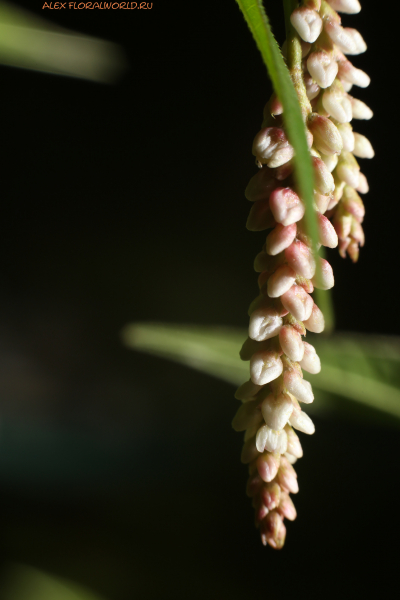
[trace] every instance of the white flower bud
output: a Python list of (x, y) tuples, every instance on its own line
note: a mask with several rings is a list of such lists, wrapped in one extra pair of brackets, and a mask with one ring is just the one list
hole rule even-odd
[(363, 71), (353, 66), (351, 62), (346, 60), (339, 63), (338, 77), (343, 80), (356, 85), (363, 88), (367, 87), (370, 83), (370, 77)]
[(312, 43), (316, 41), (322, 30), (323, 24), (322, 19), (316, 11), (305, 7), (301, 7), (294, 10), (290, 16), (290, 20), (300, 37), (306, 42)]
[(328, 261), (324, 259), (320, 258), (320, 269), (316, 273), (312, 279), (313, 285), (318, 289), (326, 290), (331, 289), (334, 285), (334, 277), (332, 268)]
[(259, 392), (262, 386), (255, 385), (250, 379), (239, 386), (235, 394), (235, 398), (242, 401), (246, 401), (253, 400), (255, 395)]
[(339, 12), (350, 14), (356, 14), (360, 12), (361, 6), (358, 0), (327, 0), (331, 7), (335, 10)]
[(235, 431), (243, 431), (256, 425), (260, 420), (261, 415), (259, 407), (259, 403), (256, 399), (255, 401), (248, 402), (241, 405), (237, 411), (234, 418), (232, 422), (232, 426)]
[(267, 285), (267, 293), (270, 298), (277, 298), (289, 290), (295, 281), (296, 277), (296, 272), (288, 265), (282, 265), (269, 277)]
[(287, 445), (287, 437), (286, 432), (282, 429), (281, 431), (277, 431), (270, 428), (266, 425), (263, 425), (258, 431), (256, 437), (256, 447), (259, 452), (264, 452), (265, 449), (269, 452), (276, 452), (280, 454), (286, 453)]
[(314, 398), (311, 385), (308, 381), (304, 380), (297, 372), (293, 371), (285, 371), (284, 376), (284, 383), (287, 389), (295, 398), (301, 402), (308, 404), (313, 402)]
[(356, 156), (360, 158), (373, 158), (375, 154), (371, 144), (368, 139), (364, 136), (358, 133), (354, 133), (354, 137), (355, 141), (353, 153)]
[(285, 251), (285, 257), (290, 267), (299, 275), (308, 279), (312, 278), (315, 272), (315, 260), (308, 246), (302, 242), (298, 241), (299, 242), (293, 242)]
[(300, 441), (297, 435), (289, 424), (285, 425), (285, 430), (287, 434), (287, 451), (291, 454), (297, 458), (301, 458), (303, 456), (303, 452)]
[(320, 333), (324, 330), (325, 324), (323, 314), (316, 304), (314, 303), (311, 315), (308, 319), (303, 321), (303, 325), (304, 324), (307, 330), (316, 333)]
[(329, 220), (323, 215), (317, 212), (317, 221), (319, 237), (319, 241), (323, 246), (331, 248), (335, 248), (338, 244), (338, 237), (336, 232), (333, 226)]
[(314, 303), (312, 298), (301, 286), (293, 285), (290, 289), (281, 296), (281, 301), (283, 305), (297, 320), (302, 321), (310, 317)]
[(266, 249), (267, 253), (273, 256), (277, 255), (288, 247), (293, 241), (296, 235), (297, 227), (295, 223), (287, 226), (281, 224), (277, 224), (276, 226), (267, 237), (266, 242)]
[[(314, 190), (314, 199), (315, 205), (318, 211), (322, 214), (323, 214), (327, 211), (328, 207), (329, 204), (331, 200), (331, 196), (329, 195), (320, 194), (320, 193)], [(336, 165), (338, 160), (336, 155), (331, 155), (333, 156), (329, 157), (325, 155), (325, 158), (328, 159), (334, 158), (335, 160), (335, 167)], [(327, 161), (324, 160), (325, 165), (327, 166)]]
[(309, 434), (313, 434), (315, 431), (315, 427), (312, 421), (308, 415), (302, 411), (296, 412), (298, 413), (293, 412), (290, 421), (290, 425), (296, 429), (304, 433)]
[(285, 325), (280, 329), (279, 336), (279, 341), (282, 349), (285, 354), (293, 361), (299, 361), (303, 358), (304, 352), (304, 348), (302, 339), (300, 334), (290, 325)]
[(327, 168), (324, 163), (320, 158), (313, 156), (312, 161), (314, 172), (314, 181), (315, 187), (320, 193), (324, 194), (328, 194), (335, 190), (335, 185), (334, 180), (332, 175)]
[(268, 200), (272, 190), (277, 186), (277, 182), (273, 175), (273, 171), (267, 167), (263, 167), (251, 178), (245, 190), (245, 197), (252, 202), (256, 202), (264, 200)]
[(287, 451), (284, 455), (287, 459), (289, 463), (293, 465), (294, 464), (296, 463), (298, 459), (293, 455), (288, 452)]
[(326, 32), (337, 47), (343, 52), (352, 54), (356, 53), (357, 47), (355, 40), (353, 39), (353, 35), (349, 34), (337, 21), (333, 19), (328, 17), (324, 23), (324, 27)]
[(310, 73), (313, 78), (321, 88), (327, 88), (332, 84), (338, 72), (338, 64), (332, 56), (323, 51), (319, 51), (317, 52), (312, 52), (307, 59), (307, 67)]
[(264, 385), (280, 376), (283, 370), (283, 365), (281, 360), (277, 353), (272, 351), (262, 351), (254, 353), (250, 360), (250, 370), (251, 380), (258, 385)]
[(357, 55), (362, 53), (366, 51), (367, 47), (366, 43), (361, 35), (356, 29), (350, 28), (344, 28), (344, 30), (348, 36), (350, 36), (355, 46), (355, 50), (351, 51), (343, 51), (347, 54), (352, 55)]
[(350, 123), (338, 123), (337, 127), (343, 143), (343, 150), (351, 152), (354, 150), (354, 136), (352, 128)]
[(308, 98), (310, 101), (317, 97), (320, 91), (320, 87), (307, 72), (304, 76), (304, 81), (306, 89), (306, 93)]
[(329, 118), (322, 116), (317, 113), (311, 113), (308, 118), (308, 127), (312, 134), (313, 134), (314, 144), (318, 151), (325, 155), (337, 154), (341, 152), (343, 147), (342, 139), (337, 127), (334, 124)]
[(350, 122), (352, 118), (352, 106), (350, 100), (345, 95), (343, 90), (337, 85), (333, 85), (332, 87), (324, 91), (322, 98), (322, 103), (324, 108), (334, 119), (340, 123)]
[[(329, 172), (333, 173), (332, 172), (335, 168), (338, 162), (338, 155), (336, 154), (330, 155), (324, 155), (324, 153), (321, 157)], [(320, 212), (325, 212), (326, 210), (325, 208), (325, 210)]]
[(364, 174), (360, 172), (359, 177), (358, 186), (355, 188), (358, 192), (363, 194), (368, 193), (369, 189), (368, 181), (367, 180)]
[(280, 318), (274, 308), (263, 306), (252, 313), (250, 317), (249, 328), (249, 337), (254, 340), (259, 341), (263, 341), (271, 338), (278, 334), (282, 324), (282, 318)]
[(336, 173), (338, 177), (348, 185), (353, 188), (357, 188), (359, 181), (359, 172), (360, 168), (356, 160), (352, 154), (348, 152), (343, 151), (339, 159), (338, 164), (336, 168)]
[(281, 394), (276, 397), (271, 393), (262, 403), (261, 408), (262, 415), (264, 418), (266, 425), (273, 430), (280, 430), (284, 428), (288, 421), (293, 411), (293, 404), (290, 398), (287, 394)]
[(370, 120), (373, 116), (373, 111), (362, 101), (351, 96), (347, 96), (350, 100), (352, 106), (352, 110), (353, 118), (361, 120)]
[(283, 129), (276, 127), (266, 127), (257, 134), (253, 142), (252, 153), (261, 164), (267, 164), (268, 167), (275, 168), (288, 162), (293, 156), (294, 152), (288, 141)]
[(319, 358), (316, 352), (314, 347), (306, 342), (304, 342), (304, 354), (303, 358), (299, 363), (302, 368), (303, 369), (312, 374), (318, 374), (321, 370), (321, 363)]

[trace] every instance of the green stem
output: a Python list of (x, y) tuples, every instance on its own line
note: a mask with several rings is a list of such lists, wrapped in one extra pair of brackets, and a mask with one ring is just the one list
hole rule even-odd
[(308, 115), (312, 110), (310, 102), (307, 96), (303, 77), (302, 62), (302, 52), (300, 38), (290, 22), (290, 15), (298, 6), (297, 0), (283, 0), (285, 17), (286, 40), (287, 48), (287, 64), (299, 101), (304, 122)]

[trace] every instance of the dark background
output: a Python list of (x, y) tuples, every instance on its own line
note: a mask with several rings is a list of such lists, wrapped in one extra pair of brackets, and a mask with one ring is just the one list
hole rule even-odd
[[(256, 170), (250, 148), (271, 90), (261, 59), (234, 0), (199, 2), (155, 0), (151, 11), (41, 10), (42, 2), (17, 3), (63, 27), (116, 42), (124, 49), (130, 68), (115, 86), (1, 67), (1, 146), (2, 184), (0, 322), (1, 421), (0, 428), (1, 560), (23, 562), (85, 584), (112, 600), (146, 599), (254, 598), (277, 594), (327, 598), (385, 595), (396, 582), (396, 551), (399, 528), (397, 467), (399, 458), (398, 430), (373, 422), (334, 414), (316, 419), (317, 434), (304, 440), (305, 458), (297, 463), (301, 492), (295, 500), (299, 519), (289, 526), (286, 547), (280, 554), (262, 547), (253, 525), (251, 504), (244, 494), (246, 471), (239, 461), (242, 439), (229, 426), (237, 405), (230, 386), (174, 364), (129, 351), (122, 346), (118, 333), (126, 322), (145, 320), (247, 327), (247, 306), (256, 294), (256, 278), (251, 265), (265, 235), (247, 232), (244, 226), (249, 208), (242, 191)], [(391, 57), (396, 39), (384, 36), (388, 13), (365, 7), (360, 15), (343, 17), (344, 25), (359, 28), (369, 46), (367, 54), (350, 59), (373, 78), (370, 88), (352, 90), (376, 112), (372, 122), (354, 122), (355, 130), (368, 135), (377, 153), (374, 161), (360, 161), (372, 189), (366, 197), (366, 245), (356, 266), (329, 251), (337, 282), (333, 292), (337, 330), (399, 335), (396, 294), (398, 218), (397, 188), (398, 162), (395, 143), (398, 133)], [(283, 42), (283, 13), (280, 1), (264, 3), (279, 41)]]

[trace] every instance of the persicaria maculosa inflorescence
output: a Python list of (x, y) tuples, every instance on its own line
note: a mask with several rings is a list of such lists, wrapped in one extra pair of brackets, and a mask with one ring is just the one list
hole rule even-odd
[[(252, 145), (259, 171), (249, 182), (245, 194), (252, 205), (246, 227), (252, 231), (270, 230), (262, 250), (256, 257), (254, 267), (258, 274), (259, 294), (249, 307), (249, 335), (240, 352), (242, 360), (250, 360), (250, 380), (241, 385), (234, 396), (243, 402), (233, 420), (234, 430), (245, 431), (242, 461), (250, 466), (247, 493), (253, 500), (256, 524), (260, 529), (262, 542), (276, 548), (283, 547), (286, 533), (284, 519), (294, 520), (297, 514), (289, 494), (298, 492), (297, 478), (293, 465), (303, 453), (296, 430), (312, 435), (315, 426), (300, 405), (313, 402), (314, 397), (310, 383), (304, 379), (302, 369), (313, 374), (320, 372), (321, 364), (313, 346), (303, 340), (306, 330), (317, 333), (324, 330), (324, 316), (311, 296), (314, 288), (326, 290), (334, 286), (333, 270), (326, 260), (315, 256), (304, 223), (305, 207), (299, 194), (293, 172), (293, 149), (286, 135), (282, 118), (283, 106), (274, 93), (265, 108), (263, 125)], [(371, 158), (375, 154), (368, 139), (352, 131), (351, 119), (368, 119), (373, 116), (369, 107), (349, 94), (352, 86), (366, 87), (370, 80), (366, 73), (353, 66), (346, 56), (365, 52), (366, 44), (356, 29), (342, 27), (338, 12), (353, 14), (361, 10), (358, 0), (306, 0), (291, 13), (290, 22), (296, 33), (283, 45), (283, 54), (289, 51), (289, 44), (295, 43), (299, 49), (298, 62), (303, 76), (293, 81), (298, 95), (314, 172), (314, 200), (320, 244), (330, 248), (339, 247), (340, 255), (348, 255), (355, 262), (364, 243), (363, 228), (364, 206), (359, 194), (368, 192), (368, 184), (355, 158)]]

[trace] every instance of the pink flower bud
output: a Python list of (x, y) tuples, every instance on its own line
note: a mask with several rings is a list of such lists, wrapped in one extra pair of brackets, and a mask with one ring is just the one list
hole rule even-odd
[(283, 393), (275, 397), (272, 393), (263, 400), (261, 407), (261, 412), (267, 426), (274, 430), (280, 430), (284, 428), (288, 421), (293, 411), (293, 404), (289, 396)]
[(314, 303), (312, 297), (300, 286), (294, 285), (280, 297), (283, 305), (297, 320), (302, 321), (310, 317)]
[(278, 507), (280, 503), (281, 499), (281, 489), (277, 482), (271, 482), (265, 484), (261, 486), (260, 491), (260, 498), (263, 503), (268, 509), (268, 510), (272, 510)]
[(333, 117), (337, 121), (341, 123), (350, 122), (352, 118), (352, 106), (350, 100), (345, 94), (342, 85), (336, 80), (333, 85), (328, 89), (325, 90), (322, 97), (322, 104), (327, 113)]
[(356, 53), (357, 47), (355, 40), (353, 35), (348, 33), (337, 21), (329, 17), (324, 21), (324, 27), (326, 32), (337, 47), (343, 52), (352, 54)]
[[(356, 191), (356, 190), (349, 186), (345, 186), (343, 191), (342, 202), (342, 207), (346, 213), (350, 214), (360, 223), (362, 222), (365, 214), (365, 208), (362, 200)], [(347, 233), (345, 237), (350, 234)]]
[(290, 16), (290, 20), (300, 37), (305, 41), (311, 43), (315, 42), (322, 30), (323, 24), (322, 19), (316, 11), (305, 7), (301, 7), (294, 10)]
[(371, 144), (368, 139), (364, 136), (358, 133), (354, 133), (354, 141), (355, 139), (353, 154), (360, 158), (373, 158), (375, 154)]
[[(251, 498), (257, 495), (261, 492), (262, 484), (263, 486), (263, 481), (257, 471), (254, 471), (249, 477), (247, 481), (246, 488), (246, 495)], [(258, 450), (257, 453), (258, 456)]]
[(294, 169), (294, 164), (292, 160), (291, 160), (286, 163), (282, 165), (275, 170), (275, 177), (279, 182), (282, 181), (291, 175)]
[(357, 188), (359, 181), (359, 173), (360, 169), (358, 164), (352, 153), (343, 151), (341, 154), (335, 171), (339, 178), (343, 181), (348, 185), (354, 188)]
[(315, 303), (314, 303), (311, 315), (308, 319), (303, 321), (304, 324), (307, 330), (316, 333), (320, 333), (324, 330), (325, 324), (324, 318), (322, 313)]
[(338, 244), (338, 237), (336, 232), (333, 226), (329, 220), (325, 216), (321, 214), (317, 214), (317, 221), (319, 237), (319, 241), (323, 246), (331, 248), (335, 248)]
[(325, 290), (331, 289), (334, 285), (334, 277), (332, 268), (328, 261), (324, 259), (320, 258), (319, 260), (320, 264), (320, 269), (316, 271), (316, 273), (312, 279), (312, 282), (315, 288)]
[(283, 113), (283, 107), (280, 101), (276, 95), (277, 94), (273, 93), (270, 99), (264, 108), (263, 115), (264, 119), (267, 119), (270, 115), (275, 116), (277, 116)]
[(359, 179), (358, 186), (355, 188), (358, 192), (363, 194), (368, 193), (369, 189), (368, 181), (363, 173), (359, 172)]
[(315, 186), (318, 191), (323, 194), (328, 194), (334, 190), (335, 186), (333, 177), (321, 159), (317, 157), (312, 157), (312, 161), (314, 170), (314, 180)]
[(343, 150), (351, 152), (354, 150), (354, 146), (355, 142), (353, 131), (350, 123), (339, 123), (337, 127), (343, 143)]
[(267, 546), (267, 542), (273, 549), (280, 549), (284, 546), (286, 534), (286, 528), (280, 515), (275, 511), (271, 511), (260, 524), (260, 531), (262, 544)]
[(348, 254), (352, 261), (352, 262), (356, 263), (358, 261), (359, 255), (359, 247), (357, 242), (353, 241), (351, 241), (347, 249)]
[(290, 425), (296, 429), (304, 433), (309, 434), (313, 434), (315, 431), (315, 427), (312, 421), (308, 415), (302, 411), (297, 412), (293, 412), (290, 421)]
[(304, 216), (305, 210), (304, 204), (296, 193), (289, 187), (284, 188), (277, 188), (270, 194), (269, 203), (270, 207), (275, 220), (285, 226), (290, 225), (300, 220)]
[(253, 202), (265, 200), (268, 200), (272, 190), (278, 185), (273, 175), (273, 171), (267, 167), (262, 167), (250, 180), (245, 191), (245, 196), (249, 201)]
[(340, 61), (339, 64), (338, 77), (343, 80), (363, 88), (367, 87), (370, 83), (370, 77), (365, 72), (358, 68), (354, 67), (350, 61), (344, 60), (346, 61)]
[(308, 381), (304, 380), (296, 371), (292, 370), (293, 371), (285, 371), (284, 376), (284, 384), (288, 391), (296, 398), (300, 401), (304, 403), (308, 404), (313, 402), (314, 398), (311, 385)]
[(269, 199), (265, 199), (254, 202), (251, 208), (246, 224), (246, 228), (251, 231), (261, 231), (273, 227), (275, 223), (275, 220), (271, 211), (269, 204)]
[(355, 49), (351, 51), (350, 50), (344, 51), (346, 54), (353, 55), (357, 55), (362, 53), (367, 50), (367, 46), (363, 38), (359, 32), (355, 29), (351, 28), (344, 28), (344, 32), (352, 39)]
[(306, 93), (308, 98), (310, 101), (317, 97), (320, 91), (320, 87), (308, 73), (307, 72), (304, 76), (304, 81), (306, 89)]
[(293, 241), (296, 235), (297, 227), (295, 223), (290, 225), (286, 226), (278, 224), (267, 237), (266, 242), (266, 250), (268, 254), (273, 255), (277, 255), (288, 247)]
[(283, 370), (283, 365), (281, 360), (277, 353), (273, 351), (262, 351), (254, 353), (250, 360), (250, 370), (251, 380), (258, 385), (264, 385), (280, 376)]
[(268, 515), (269, 511), (268, 509), (263, 503), (259, 497), (254, 497), (252, 503), (252, 505), (255, 510), (255, 522), (256, 526)]
[(315, 260), (308, 246), (302, 242), (298, 241), (299, 242), (293, 242), (285, 251), (285, 257), (290, 267), (298, 274), (308, 279), (312, 278), (315, 272)]
[(243, 404), (238, 409), (232, 422), (232, 426), (235, 431), (244, 431), (260, 422), (261, 415), (258, 401), (254, 400)]
[(308, 118), (308, 127), (313, 135), (314, 141), (314, 145), (322, 154), (330, 155), (340, 153), (343, 147), (342, 139), (337, 128), (329, 118), (322, 116), (317, 113), (311, 113)]
[(358, 99), (351, 97), (353, 96), (348, 96), (351, 102), (353, 118), (361, 120), (370, 120), (373, 116), (373, 112), (365, 103)]
[(365, 237), (363, 229), (360, 223), (358, 223), (353, 217), (350, 235), (351, 238), (358, 243), (361, 247), (364, 246), (365, 241)]
[(302, 368), (303, 369), (312, 374), (318, 374), (321, 370), (321, 363), (319, 358), (316, 352), (314, 347), (306, 342), (304, 342), (304, 354), (303, 358), (299, 363)]
[(285, 163), (293, 157), (294, 152), (292, 147), (291, 147), (283, 129), (276, 127), (268, 127), (261, 130), (256, 136), (253, 143), (252, 153), (256, 156), (257, 160), (262, 164), (266, 164), (271, 168), (276, 168)]
[(280, 467), (277, 476), (277, 480), (281, 487), (284, 492), (298, 493), (299, 489), (297, 479), (297, 475), (294, 469), (287, 459), (286, 457), (282, 457)]
[(279, 506), (277, 510), (280, 515), (285, 518), (292, 521), (296, 519), (297, 513), (294, 505), (290, 497), (286, 492), (281, 492), (281, 498)]
[(239, 400), (246, 402), (254, 399), (254, 396), (259, 392), (262, 387), (254, 384), (250, 379), (239, 386), (236, 392), (234, 397)]
[(279, 317), (275, 309), (264, 305), (253, 312), (250, 317), (249, 328), (249, 337), (254, 340), (259, 341), (263, 341), (271, 338), (278, 334), (280, 329), (282, 326), (282, 318)]
[(288, 265), (282, 265), (269, 277), (267, 285), (267, 293), (270, 298), (275, 298), (279, 297), (287, 291), (292, 286), (295, 281), (296, 277), (296, 272)]
[(300, 334), (293, 327), (289, 325), (284, 325), (281, 329), (279, 333), (279, 339), (281, 347), (284, 353), (293, 361), (300, 361), (303, 357), (304, 353), (304, 349), (302, 339)]
[(361, 6), (358, 0), (327, 0), (331, 7), (335, 10), (339, 12), (350, 14), (355, 14), (360, 12)]
[(257, 470), (261, 478), (265, 482), (271, 482), (275, 478), (279, 468), (280, 462), (280, 455), (273, 453), (264, 453), (258, 457), (256, 462)]
[(303, 452), (300, 441), (297, 435), (289, 424), (285, 425), (285, 430), (287, 434), (287, 451), (291, 454), (297, 458), (301, 458), (303, 456)]
[(327, 88), (332, 84), (338, 72), (338, 64), (331, 55), (323, 51), (317, 51), (310, 54), (307, 60), (307, 67), (310, 74), (321, 88)]

